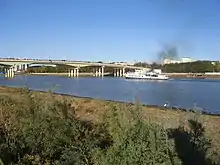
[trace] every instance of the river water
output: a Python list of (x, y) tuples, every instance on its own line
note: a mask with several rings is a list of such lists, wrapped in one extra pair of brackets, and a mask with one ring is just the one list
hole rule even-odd
[(57, 93), (68, 94), (76, 96), (88, 97), (100, 99), (120, 101), (127, 102), (134, 102), (137, 100), (142, 103), (146, 105), (155, 105), (162, 106), (166, 104), (173, 107), (187, 108), (194, 108), (202, 110), (207, 112), (216, 113), (220, 114), (220, 80), (216, 79), (175, 79), (166, 81), (138, 80), (127, 80), (123, 78), (105, 77), (106, 78), (84, 77), (75, 79), (66, 77), (56, 76), (17, 76), (12, 79), (5, 79), (4, 77), (0, 77), (0, 85), (6, 86), (17, 87), (22, 87), (26, 86), (30, 88), (30, 89), (44, 91), (53, 90)]

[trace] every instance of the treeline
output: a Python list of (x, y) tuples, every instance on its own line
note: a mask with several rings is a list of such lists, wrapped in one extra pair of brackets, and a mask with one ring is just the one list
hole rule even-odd
[(197, 73), (214, 72), (220, 72), (220, 63), (218, 62), (212, 63), (214, 62), (208, 61), (198, 61), (189, 63), (171, 64), (167, 64), (162, 66), (162, 68), (163, 72), (172, 73)]
[[(39, 67), (32, 67), (28, 68), (26, 72), (29, 73), (67, 73), (69, 69), (72, 69), (68, 66), (59, 66), (55, 67), (49, 66), (43, 66)], [(80, 72), (87, 73), (92, 73), (94, 68), (95, 67), (81, 67), (80, 70)], [(113, 72), (113, 68), (105, 67), (104, 70), (106, 72)]]
[(13, 164), (22, 165), (26, 164), (33, 165), (47, 165), (51, 164), (58, 165), (141, 165), (145, 164), (154, 165), (180, 165), (184, 164), (189, 165), (216, 165), (220, 164), (219, 156), (214, 147), (212, 146), (211, 141), (204, 136), (205, 130), (201, 123), (195, 120), (189, 120), (189, 126), (181, 126), (175, 129), (167, 129), (158, 124), (142, 119), (141, 109), (137, 104), (136, 108), (128, 108), (112, 105), (102, 120), (97, 124), (86, 121), (79, 120), (75, 114), (81, 106), (73, 107), (74, 101), (71, 102), (64, 99), (59, 101), (55, 100), (52, 94), (47, 97), (47, 102), (41, 95), (37, 95), (26, 89), (21, 91), (22, 99), (17, 100), (13, 97), (0, 96), (0, 101), (1, 110), (0, 119), (0, 158), (5, 165)]
[(38, 67), (31, 67), (27, 68), (27, 71), (25, 72), (30, 73), (66, 73), (68, 71), (68, 67), (64, 66), (53, 67), (51, 66), (42, 66)]
[(185, 63), (167, 64), (163, 65), (155, 63), (151, 64), (143, 63), (140, 62), (135, 64), (135, 66), (148, 67), (154, 69), (162, 69), (163, 72), (170, 73), (197, 73), (214, 72), (220, 72), (220, 62), (202, 61), (197, 61), (193, 62)]

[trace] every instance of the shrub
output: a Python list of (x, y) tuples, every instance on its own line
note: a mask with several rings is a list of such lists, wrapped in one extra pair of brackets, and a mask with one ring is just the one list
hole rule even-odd
[(168, 140), (167, 132), (160, 126), (155, 124), (149, 123), (144, 122), (140, 117), (139, 108), (122, 111), (116, 107), (113, 107), (108, 115), (105, 121), (107, 129), (110, 135), (113, 142), (111, 146), (106, 149), (98, 149), (95, 156), (96, 164), (111, 165), (125, 165), (152, 164), (152, 165), (159, 164), (180, 164), (180, 161), (175, 153), (174, 148), (174, 143)]
[[(15, 163), (24, 164), (43, 164), (47, 163), (64, 164), (91, 164), (91, 159), (90, 159), (92, 150), (98, 142), (98, 138), (90, 124), (80, 121), (74, 116), (69, 114), (68, 103), (65, 101), (55, 101), (47, 105), (43, 99), (29, 93), (26, 101), (28, 104), (23, 105), (12, 110), (10, 110), (10, 116), (8, 120), (5, 124), (7, 128), (2, 125), (0, 126), (2, 135), (0, 141), (0, 154), (5, 164)], [(1, 103), (1, 105), (8, 101), (4, 99)], [(7, 100), (11, 103), (13, 101)]]
[(47, 95), (52, 97), (42, 97), (42, 95), (37, 95), (25, 88), (20, 93), (21, 98), (19, 99), (2, 95), (0, 98), (0, 164), (10, 165), (14, 164), (25, 165), (47, 165), (51, 164), (58, 165), (116, 165), (137, 165), (141, 164), (162, 165), (177, 165), (181, 164), (186, 165), (194, 164), (207, 165), (217, 165), (220, 163), (219, 156), (211, 142), (204, 134), (205, 130), (202, 124), (197, 119), (189, 120), (189, 127), (181, 126), (179, 128), (166, 130), (164, 127), (151, 121), (142, 119), (142, 112), (141, 107), (137, 105), (134, 109), (132, 106), (116, 106), (116, 104), (109, 106), (109, 110), (103, 118), (103, 122), (96, 124), (86, 121), (79, 120), (75, 114), (75, 109), (71, 108), (71, 103), (65, 99), (58, 101), (51, 92)]

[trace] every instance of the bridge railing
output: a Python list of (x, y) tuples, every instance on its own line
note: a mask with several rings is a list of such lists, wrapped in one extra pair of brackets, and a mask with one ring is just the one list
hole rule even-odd
[(83, 61), (79, 61), (63, 60), (53, 60), (37, 59), (22, 59), (16, 58), (18, 59), (10, 58), (0, 58), (0, 61), (9, 62), (31, 62), (29, 63), (37, 62), (48, 63), (65, 64), (77, 64), (81, 65), (98, 66), (115, 67), (120, 68), (127, 67), (125, 68), (137, 69), (141, 69), (145, 67), (139, 67), (123, 64), (117, 64), (103, 63), (95, 62)]

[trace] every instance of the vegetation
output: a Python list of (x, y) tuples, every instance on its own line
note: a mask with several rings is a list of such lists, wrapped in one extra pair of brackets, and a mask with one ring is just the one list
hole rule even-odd
[(220, 63), (218, 62), (212, 63), (214, 62), (208, 61), (197, 61), (195, 62), (188, 63), (172, 64), (168, 64), (164, 65), (162, 69), (163, 69), (164, 72), (173, 73), (171, 72), (180, 73), (197, 73), (214, 72), (220, 72)]
[[(143, 63), (140, 62), (135, 64), (135, 66), (138, 66), (149, 67), (153, 69), (162, 69), (163, 72), (170, 73), (196, 73), (215, 72), (220, 72), (220, 62), (204, 61), (196, 61), (194, 62), (170, 64), (161, 65), (156, 63), (151, 64)], [(164, 59), (177, 60), (178, 60), (179, 56), (177, 47), (175, 45), (163, 44), (162, 47), (163, 48), (158, 54), (160, 61), (163, 61)]]
[[(63, 65), (65, 66), (60, 66), (54, 67), (48, 66), (34, 67), (28, 68), (26, 72), (29, 73), (67, 73), (70, 68), (71, 70), (71, 67), (67, 66)], [(95, 67), (81, 67), (80, 70), (80, 72), (85, 73), (92, 73), (94, 68)], [(105, 67), (105, 70), (103, 71), (108, 72), (113, 72), (113, 68)]]
[(33, 67), (27, 68), (27, 71), (25, 72), (30, 73), (66, 73), (68, 71), (68, 67), (66, 66), (59, 66), (55, 67), (49, 66), (41, 66), (39, 67)]
[[(217, 147), (213, 145), (212, 141), (205, 136), (205, 128), (201, 123), (199, 118), (195, 115), (188, 121), (188, 125), (182, 124), (175, 128), (168, 128), (158, 122), (152, 118), (147, 119), (144, 117), (142, 108), (138, 103), (134, 106), (117, 105), (113, 103), (108, 104), (106, 113), (103, 114), (102, 119), (98, 121), (84, 120), (77, 115), (82, 108), (81, 104), (76, 106), (76, 100), (69, 100), (64, 97), (57, 98), (50, 92), (44, 98), (42, 94), (32, 92), (25, 88), (18, 91), (19, 95), (19, 99), (13, 95), (0, 94), (0, 158), (5, 165), (10, 164), (14, 164), (21, 165), (25, 164), (34, 165), (47, 165), (51, 164), (58, 165), (70, 165), (74, 164), (79, 165), (116, 165), (140, 165), (145, 164), (172, 165), (185, 164), (215, 165), (220, 164), (219, 156), (217, 152)], [(93, 111), (87, 109), (87, 114)], [(88, 102), (84, 100), (84, 105)]]
[(193, 62), (184, 63), (168, 64), (162, 65), (155, 63), (151, 64), (143, 63), (140, 62), (135, 64), (135, 66), (149, 67), (153, 69), (162, 69), (163, 72), (170, 73), (197, 73), (214, 72), (220, 72), (220, 62), (214, 62), (214, 63), (211, 61), (197, 61)]

